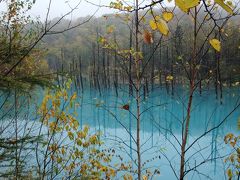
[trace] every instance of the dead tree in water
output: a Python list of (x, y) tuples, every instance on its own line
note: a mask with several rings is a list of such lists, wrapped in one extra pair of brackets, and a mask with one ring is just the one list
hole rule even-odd
[(154, 80), (155, 66), (155, 54), (154, 49), (156, 45), (154, 44), (156, 43), (152, 43), (152, 48), (151, 46), (152, 52), (151, 51), (152, 55), (151, 62), (152, 60), (151, 66), (152, 64), (151, 69), (151, 77), (150, 75), (151, 83), (151, 91), (155, 90), (154, 89)]
[(169, 82), (167, 76), (168, 78), (168, 75), (169, 71), (168, 73), (169, 65), (169, 48), (170, 47), (166, 46), (166, 62), (167, 60), (165, 67), (165, 85), (167, 93), (169, 94)]
[(105, 49), (102, 49), (102, 71), (103, 69), (102, 81), (105, 89), (106, 87), (107, 89), (107, 80), (106, 65), (106, 61), (105, 63), (106, 60)]
[(83, 82), (82, 69), (82, 59), (80, 55), (78, 56), (79, 62), (79, 74), (80, 82), (81, 90), (83, 93), (84, 89)]
[[(99, 81), (100, 75), (100, 46), (99, 41), (97, 41), (97, 72), (96, 77), (97, 87), (100, 94), (101, 96), (101, 92), (100, 79)], [(97, 33), (97, 39), (99, 39), (100, 35), (99, 37), (99, 29), (98, 28), (96, 29)]]
[(96, 57), (95, 50), (96, 52), (96, 47), (95, 43), (92, 43), (92, 59), (91, 72), (90, 87), (94, 87), (95, 88), (97, 87), (96, 74)]
[(109, 89), (111, 85), (111, 81), (110, 68), (110, 54), (107, 50), (107, 88)]
[[(130, 97), (133, 93), (133, 89), (132, 78), (132, 64), (133, 58), (131, 52), (130, 54), (129, 61), (129, 65), (128, 70), (129, 68), (128, 72), (129, 70), (128, 74), (129, 72), (128, 76), (129, 90), (129, 95)], [(130, 36), (129, 43), (129, 49), (132, 49), (133, 45), (133, 30), (132, 32), (133, 26), (133, 22), (131, 22), (132, 26), (130, 29), (129, 33), (130, 32), (129, 38)]]
[[(118, 97), (118, 76), (117, 63), (118, 63), (117, 60), (118, 62), (117, 50), (114, 50), (114, 85), (116, 94)], [(116, 37), (116, 33), (114, 33), (114, 41), (115, 45), (117, 42)]]
[(177, 77), (174, 76), (174, 63), (173, 50), (171, 50), (171, 76), (173, 77), (175, 77), (175, 78), (173, 78), (173, 80), (171, 82), (171, 94), (173, 97), (174, 93), (174, 83), (176, 78)]
[(159, 61), (158, 71), (159, 75), (158, 74), (159, 82), (159, 86), (162, 87), (162, 65), (161, 67), (162, 63), (161, 64), (162, 60), (162, 48), (161, 50), (162, 46), (162, 44), (160, 41), (159, 48), (159, 57), (158, 61)]
[[(218, 100), (218, 90), (217, 90), (219, 86), (220, 94), (220, 104), (222, 104), (222, 100), (223, 96), (222, 91), (222, 81), (221, 77), (220, 64), (220, 53), (215, 52), (215, 58), (217, 63), (216, 70), (216, 93), (217, 91), (216, 95)], [(220, 37), (220, 33), (221, 33), (219, 29), (218, 34), (218, 40)]]

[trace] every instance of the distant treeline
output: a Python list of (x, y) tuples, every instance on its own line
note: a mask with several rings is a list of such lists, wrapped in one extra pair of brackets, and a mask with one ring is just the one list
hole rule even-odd
[[(134, 44), (134, 39), (132, 30), (132, 22), (129, 21), (131, 14), (119, 14), (117, 15), (106, 15), (96, 18), (92, 18), (89, 22), (78, 28), (73, 29), (62, 34), (47, 36), (44, 41), (48, 47), (47, 58), (50, 69), (62, 73), (67, 73), (74, 78), (76, 85), (83, 90), (85, 85), (99, 89), (104, 88), (115, 87), (116, 89), (123, 84), (129, 85), (129, 93), (133, 87), (131, 81), (134, 81), (133, 62), (133, 58), (131, 54), (125, 58), (125, 56), (121, 56), (123, 50), (131, 50)], [(157, 85), (164, 85), (168, 90), (174, 89), (174, 85), (179, 84), (184, 84), (187, 80), (185, 72), (183, 68), (188, 66), (189, 59), (188, 58), (192, 51), (190, 45), (193, 40), (193, 28), (191, 22), (187, 19), (190, 16), (185, 16), (179, 12), (174, 12), (175, 14), (173, 21), (169, 22), (170, 34), (166, 37), (161, 37), (160, 33), (156, 33), (152, 32), (153, 43), (149, 44), (144, 42), (144, 37), (141, 44), (141, 49), (143, 57), (141, 61), (143, 82), (142, 82), (144, 89), (148, 92)], [(216, 53), (207, 42), (202, 46), (201, 38), (206, 39), (205, 34), (210, 31), (211, 24), (203, 24), (200, 31), (198, 48), (202, 48), (199, 54), (198, 61), (201, 61), (201, 70), (198, 75), (200, 89), (210, 84), (218, 86), (219, 82), (223, 86), (234, 86), (238, 83), (240, 76), (240, 49), (239, 22), (237, 17), (229, 21), (226, 28), (221, 30), (221, 32), (215, 32), (216, 36), (220, 36), (223, 42), (220, 60), (217, 62)], [(106, 48), (101, 41), (102, 37), (112, 43), (114, 48)], [(68, 26), (70, 20), (65, 20), (65, 22), (60, 24), (56, 28), (60, 30)], [(144, 36), (144, 31), (149, 29), (143, 25), (139, 33)], [(75, 23), (85, 20), (83, 18), (78, 18)], [(149, 21), (150, 17), (146, 16), (144, 21)], [(204, 17), (204, 13), (200, 19)]]

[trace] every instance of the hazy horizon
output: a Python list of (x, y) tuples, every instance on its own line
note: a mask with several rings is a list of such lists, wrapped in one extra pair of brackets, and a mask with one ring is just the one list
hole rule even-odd
[[(102, 7), (100, 8), (92, 4), (94, 4), (104, 6), (108, 6), (113, 0), (52, 0), (50, 11), (48, 20), (49, 19), (53, 19), (57, 17), (60, 17), (71, 10), (71, 8), (75, 7), (79, 2), (81, 2), (76, 10), (68, 16), (65, 18), (70, 19), (76, 19), (80, 17), (92, 16), (93, 15), (97, 17), (99, 17), (105, 14), (109, 14), (117, 11), (106, 7)], [(50, 0), (36, 0), (36, 1), (29, 13), (32, 17), (37, 17), (41, 19), (41, 20), (45, 20)], [(4, 2), (0, 3), (0, 11), (4, 11), (6, 7), (6, 5)], [(152, 1), (153, 0), (142, 0), (140, 4), (142, 6)], [(126, 4), (133, 5), (134, 0), (125, 0)], [(168, 3), (168, 1), (167, 0), (163, 0), (163, 3)]]
[[(75, 7), (79, 2), (81, 2), (78, 7), (71, 15), (67, 16), (67, 18), (71, 18), (75, 19), (79, 17), (83, 17), (91, 15), (100, 16), (107, 13), (110, 13), (115, 12), (111, 9), (107, 8), (99, 8), (83, 0), (79, 1), (80, 0), (69, 0), (69, 3), (65, 3), (68, 1), (64, 0), (52, 0), (51, 8), (50, 11), (49, 15), (49, 19), (54, 19), (52, 18), (60, 17), (71, 10), (71, 8)], [(49, 3), (49, 0), (36, 0), (36, 2), (33, 7), (30, 14), (36, 17), (40, 17), (40, 19), (44, 20), (46, 16)], [(94, 3), (96, 4), (107, 5), (109, 4), (111, 0), (91, 0), (92, 2), (95, 1)]]
[[(69, 19), (76, 19), (80, 17), (92, 16), (99, 17), (105, 14), (109, 14), (117, 11), (107, 7), (103, 7), (105, 6), (109, 6), (110, 2), (114, 2), (116, 0), (52, 0), (49, 16), (49, 20), (62, 16), (68, 12), (74, 7), (78, 4), (79, 4), (78, 8), (74, 10), (74, 12), (64, 18)], [(29, 13), (32, 17), (37, 17), (44, 21), (46, 18), (47, 13), (50, 0), (36, 0), (36, 1)], [(170, 4), (168, 0), (163, 0), (162, 4), (163, 6), (164, 7), (174, 6), (173, 0)], [(6, 10), (6, 2), (2, 1), (0, 4), (0, 11), (2, 12)], [(153, 1), (151, 0), (141, 0), (140, 2), (140, 6), (144, 6), (144, 4), (148, 4)], [(123, 5), (134, 5), (134, 0), (124, 0), (125, 4)], [(98, 5), (102, 6), (100, 7), (96, 6)], [(238, 2), (237, 5), (239, 5)]]
[[(114, 2), (116, 0), (52, 0), (52, 2), (50, 14), (49, 19), (54, 19), (52, 18), (60, 17), (65, 13), (69, 11), (70, 9), (69, 5), (72, 7), (76, 6), (79, 2), (81, 2), (77, 10), (76, 10), (67, 18), (71, 18), (76, 19), (74, 18), (89, 16), (94, 15), (97, 17), (102, 16), (102, 15), (116, 12), (117, 11), (106, 7), (99, 7), (95, 5), (108, 6), (109, 6), (110, 2)], [(40, 16), (40, 19), (44, 20), (46, 16), (49, 2), (49, 0), (36, 0), (36, 2), (31, 11), (31, 15), (36, 16)], [(144, 4), (148, 4), (152, 2), (152, 0), (141, 0), (140, 2), (140, 6), (144, 6)], [(125, 0), (125, 4), (123, 5), (131, 5), (133, 6), (134, 1), (132, 0)], [(168, 0), (163, 0), (162, 4), (169, 4)]]

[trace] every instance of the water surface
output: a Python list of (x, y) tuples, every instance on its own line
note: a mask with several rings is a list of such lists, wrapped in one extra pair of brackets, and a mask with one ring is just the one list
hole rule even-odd
[[(226, 179), (225, 172), (225, 165), (223, 162), (224, 158), (219, 158), (226, 155), (230, 152), (228, 146), (224, 144), (223, 140), (225, 135), (230, 132), (237, 134), (237, 121), (240, 110), (238, 109), (225, 120), (225, 119), (233, 109), (239, 99), (239, 89), (225, 89), (223, 94), (222, 105), (217, 97), (214, 90), (206, 90), (200, 95), (197, 91), (194, 95), (189, 137), (188, 144), (189, 145), (206, 132), (220, 124), (224, 120), (221, 126), (203, 136), (186, 152), (187, 168), (190, 169), (197, 165), (197, 168), (187, 174), (187, 179)], [(174, 95), (169, 95), (165, 89), (157, 89), (149, 94), (146, 98), (142, 97), (141, 116), (141, 147), (143, 162), (146, 169), (160, 169), (161, 175), (154, 179), (166, 179), (171, 180), (176, 179), (174, 172), (179, 175), (179, 169), (180, 155), (179, 157), (181, 139), (182, 127), (182, 121), (186, 117), (187, 95), (188, 91), (182, 87), (175, 90)], [(77, 110), (79, 121), (81, 125), (89, 125), (94, 132), (98, 131), (102, 132), (106, 147), (116, 149), (116, 153), (120, 154), (123, 158), (125, 162), (131, 162), (134, 164), (136, 157), (134, 138), (136, 137), (136, 119), (134, 118), (135, 110), (135, 99), (128, 95), (127, 91), (121, 90), (117, 98), (113, 90), (109, 90), (100, 95), (97, 91), (86, 91), (80, 95), (78, 102), (81, 106)], [(121, 107), (127, 104), (130, 106), (130, 111), (125, 110)], [(113, 163), (118, 163), (116, 159)]]

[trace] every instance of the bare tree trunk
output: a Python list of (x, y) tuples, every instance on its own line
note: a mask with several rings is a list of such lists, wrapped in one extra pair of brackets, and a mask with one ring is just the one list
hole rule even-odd
[[(220, 102), (222, 105), (222, 100), (223, 96), (222, 91), (222, 82), (221, 78), (220, 65), (220, 53), (219, 52), (215, 52), (218, 54), (216, 54), (217, 66), (217, 77), (218, 75), (217, 80), (217, 84), (219, 84), (220, 92)], [(218, 35), (220, 36), (220, 30)]]
[(19, 163), (18, 148), (18, 119), (17, 106), (18, 108), (17, 93), (15, 88), (14, 98), (15, 100), (14, 104), (15, 103), (14, 105), (15, 109), (14, 107), (15, 113), (15, 139), (16, 143), (14, 144), (16, 144), (15, 149), (15, 176), (16, 180), (18, 179), (19, 175)]
[(193, 96), (194, 88), (194, 81), (192, 81), (191, 84), (190, 88), (189, 92), (190, 91), (188, 103), (187, 110), (187, 115), (186, 120), (185, 129), (182, 140), (181, 153), (180, 172), (180, 180), (183, 180), (185, 175), (185, 154), (187, 139), (189, 131), (189, 128), (191, 116), (191, 112)]
[(106, 71), (105, 58), (105, 51), (103, 48), (102, 53), (102, 59), (103, 73), (103, 81), (102, 79), (105, 88), (107, 88), (107, 82), (106, 77), (107, 79)]
[[(216, 68), (215, 69), (215, 91), (216, 99), (218, 99), (218, 61), (217, 61), (214, 63)], [(217, 52), (215, 52), (215, 59), (217, 60), (218, 59), (217, 56)]]
[[(173, 71), (174, 59), (172, 54), (171, 59), (171, 76), (173, 77), (175, 78), (171, 81), (171, 91), (172, 97), (174, 94), (174, 82), (176, 78), (177, 77), (174, 77), (174, 70)], [(171, 52), (173, 55), (173, 50)]]
[(155, 54), (154, 50), (155, 52), (154, 47), (155, 49), (155, 45), (153, 42), (152, 46), (151, 50), (152, 49), (153, 56), (152, 54), (152, 60), (151, 75), (151, 91), (155, 90), (154, 89), (154, 77), (155, 63), (155, 55), (153, 54)]
[(96, 44), (92, 43), (92, 52), (93, 58), (92, 73), (92, 79), (93, 83), (92, 83), (94, 88), (96, 88), (96, 62), (95, 49), (95, 45)]
[(110, 55), (108, 51), (107, 54), (107, 80), (108, 88), (110, 88), (110, 82), (111, 84), (110, 77), (111, 77), (110, 72)]
[[(166, 72), (169, 73), (168, 71), (169, 67), (169, 48), (167, 45), (166, 50), (166, 55), (167, 57), (166, 58), (167, 62), (165, 70), (165, 74)], [(167, 92), (169, 95), (169, 82), (167, 80), (168, 73), (167, 75), (166, 73), (165, 78), (165, 83)]]
[(201, 97), (202, 94), (202, 82), (200, 74), (199, 77), (200, 75), (199, 80), (199, 93)]
[(195, 88), (196, 69), (196, 65), (197, 45), (197, 9), (195, 6), (194, 13), (194, 17), (195, 21), (194, 22), (194, 33), (193, 52), (192, 59), (189, 64), (190, 64), (190, 80), (189, 78), (190, 86), (188, 100), (187, 113), (186, 120), (183, 121), (183, 125), (184, 127), (182, 137), (181, 155), (180, 168), (180, 180), (183, 180), (185, 175), (185, 157), (187, 140), (189, 133), (189, 128), (191, 117), (191, 112), (193, 99), (193, 95)]
[[(114, 56), (114, 84), (116, 95), (117, 97), (118, 95), (118, 78), (117, 63), (118, 60), (117, 56), (117, 52), (115, 49)], [(114, 34), (114, 41), (116, 44), (116, 34)]]
[(75, 60), (75, 57), (73, 57), (72, 64), (72, 77), (75, 88), (75, 89), (77, 92), (78, 94), (77, 78), (76, 80), (77, 76), (76, 71), (77, 68)]
[[(141, 154), (140, 147), (141, 149), (140, 138), (140, 126), (141, 122), (140, 113), (140, 106), (141, 102), (140, 97), (140, 86), (141, 82), (140, 71), (140, 67), (139, 65), (140, 59), (139, 55), (137, 55), (135, 60), (136, 76), (136, 96), (137, 114), (137, 151), (137, 160), (138, 170), (137, 172), (138, 176), (138, 180), (141, 180)], [(136, 9), (135, 14), (135, 51), (138, 53), (140, 51), (139, 44), (139, 39), (138, 35), (139, 31), (139, 10), (138, 12), (139, 5), (139, 1), (137, 0), (135, 2)]]
[(64, 52), (62, 47), (61, 49), (61, 57), (62, 65), (61, 69), (62, 73), (61, 76), (62, 80), (61, 78), (62, 84), (61, 84), (63, 88), (64, 82), (63, 78), (64, 66)]
[(80, 78), (81, 89), (82, 93), (84, 91), (83, 87), (84, 88), (83, 82), (82, 71), (82, 59), (80, 55), (79, 56), (79, 72), (80, 70), (79, 74)]
[[(133, 59), (131, 54), (130, 53), (129, 64), (129, 73), (128, 77), (129, 83), (129, 96), (133, 94), (133, 90), (132, 79), (131, 75), (132, 77), (132, 61)], [(129, 43), (130, 41), (129, 45), (129, 49), (133, 49), (132, 48), (133, 44), (132, 46), (133, 40), (133, 33), (132, 35), (133, 31), (132, 33), (133, 25), (133, 21), (132, 24), (132, 29), (130, 29), (130, 39)]]
[(146, 98), (149, 94), (149, 85), (148, 78), (146, 78), (145, 80), (146, 94)]
[[(98, 90), (101, 96), (101, 88), (99, 80), (100, 76), (99, 78), (100, 74), (100, 46), (98, 41), (97, 44), (97, 74), (96, 78)], [(99, 31), (97, 27), (97, 40), (99, 37)]]
[(161, 64), (162, 56), (161, 45), (161, 41), (160, 43), (159, 50), (159, 70), (158, 68), (159, 74), (159, 84), (161, 88), (162, 85), (162, 62)]

